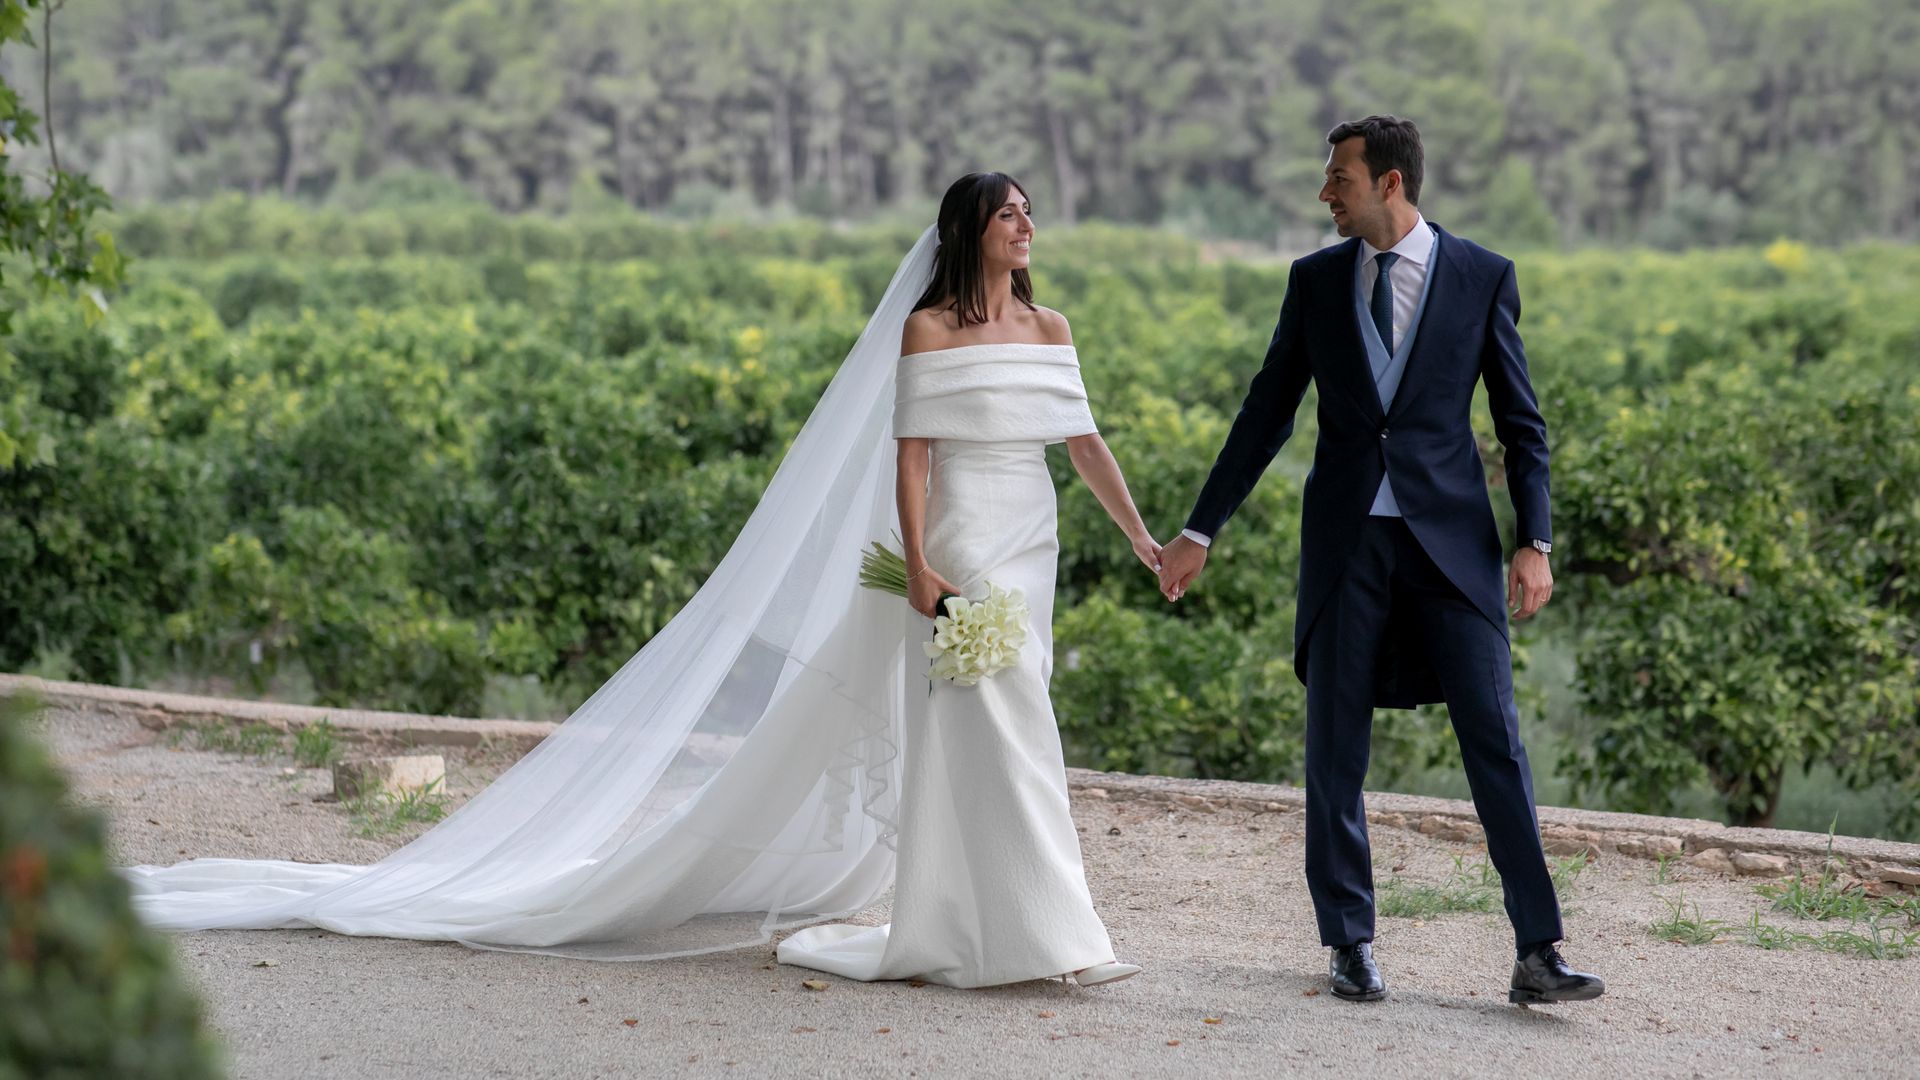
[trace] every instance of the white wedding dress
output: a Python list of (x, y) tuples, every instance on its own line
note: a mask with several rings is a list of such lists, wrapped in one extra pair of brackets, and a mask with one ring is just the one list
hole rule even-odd
[[(929, 228), (915, 244), (724, 559), (682, 611), (542, 743), (432, 830), (371, 866), (214, 858), (125, 869), (141, 917), (162, 930), (322, 928), (345, 934), (456, 941), (472, 947), (629, 961), (765, 944), (779, 931), (858, 913), (897, 886), (891, 932), (816, 926), (782, 943), (785, 958), (860, 978), (914, 977), (970, 986), (1060, 974), (1113, 959), (1087, 895), (1046, 688), (1055, 554), (1054, 505), (1042, 445), (1093, 430), (1071, 348), (1011, 345), (900, 358), (901, 329), (930, 278), (936, 234)], [(931, 627), (898, 598), (856, 586), (862, 550), (895, 530), (895, 428), (936, 439), (926, 547), (942, 574), (970, 591), (985, 581), (1025, 589), (1035, 619), (1020, 664), (974, 687), (928, 686), (920, 647)]]
[[(1024, 592), (1033, 620), (1018, 663), (971, 687), (933, 681), (925, 697), (909, 687), (893, 923), (876, 927), (829, 925), (802, 929), (779, 944), (779, 960), (862, 980), (919, 978), (959, 987), (995, 985), (1072, 972), (1114, 960), (1113, 948), (1088, 894), (1077, 835), (1070, 815), (1061, 747), (1047, 688), (1052, 659), (1051, 614), (1058, 553), (1055, 494), (1043, 451), (1048, 442), (1095, 431), (1071, 345), (1003, 344), (960, 347), (902, 358), (894, 420), (895, 436), (932, 438), (924, 546), (928, 562), (968, 597), (984, 597), (988, 583)], [(932, 636), (932, 621), (903, 606), (909, 658)]]

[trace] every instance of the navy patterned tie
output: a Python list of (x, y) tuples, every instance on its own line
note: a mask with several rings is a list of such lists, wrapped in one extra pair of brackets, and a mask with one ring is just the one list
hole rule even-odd
[(1393, 303), (1392, 285), (1390, 279), (1390, 268), (1400, 257), (1392, 252), (1380, 252), (1375, 259), (1378, 270), (1371, 296), (1370, 307), (1372, 318), (1386, 352), (1391, 355), (1394, 348), (1392, 323)]

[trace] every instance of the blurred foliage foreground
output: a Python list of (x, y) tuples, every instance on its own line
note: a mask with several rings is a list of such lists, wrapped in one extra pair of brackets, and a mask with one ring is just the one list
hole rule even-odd
[[(35, 302), (16, 317), (0, 392), (51, 445), (0, 473), (0, 667), (119, 682), (193, 671), (331, 702), (469, 714), (501, 707), (500, 688), (536, 686), (551, 706), (578, 700), (671, 619), (722, 556), (912, 238), (907, 232), (668, 226), (631, 213), (579, 219), (508, 218), (465, 208), (333, 218), (271, 202), (227, 201), (123, 216), (114, 231), (141, 260), (106, 320), (91, 324), (63, 302)], [(1692, 809), (1709, 796), (1732, 822), (1771, 824), (1785, 784), (1807, 770), (1890, 808), (1850, 829), (1919, 835), (1920, 393), (1920, 250), (1885, 246), (1825, 252), (1784, 244), (1681, 256), (1598, 252), (1522, 259), (1523, 331), (1553, 438), (1560, 595), (1544, 617), (1517, 631), (1529, 735), (1555, 797), (1628, 810)], [(1054, 694), (1071, 760), (1094, 767), (1275, 782), (1300, 778), (1303, 694), (1289, 667), (1300, 491), (1315, 435), (1310, 403), (1296, 437), (1218, 543), (1205, 581), (1178, 607), (1167, 606), (1060, 454), (1062, 569)], [(1216, 263), (1161, 233), (1086, 228), (1041, 234), (1036, 252), (1038, 298), (1072, 318), (1095, 411), (1150, 522), (1167, 538), (1183, 519), (1262, 353), (1284, 288), (1286, 266)], [(1450, 762), (1452, 735), (1431, 711), (1379, 714), (1374, 779), (1381, 787)], [(1510, 536), (1499, 447), (1478, 415), (1495, 509)]]
[(0, 697), (0, 950), (0, 1080), (48, 1077), (213, 1077), (219, 1075), (219, 1059), (196, 995), (176, 971), (169, 942), (136, 919), (126, 883), (113, 871), (100, 814), (73, 803), (64, 778), (25, 730), (35, 704), (22, 698)]

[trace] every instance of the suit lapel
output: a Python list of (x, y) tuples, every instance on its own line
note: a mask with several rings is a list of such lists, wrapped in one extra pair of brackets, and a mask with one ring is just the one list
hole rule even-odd
[(1420, 376), (1426, 354), (1455, 340), (1458, 305), (1454, 303), (1456, 291), (1465, 284), (1467, 267), (1461, 245), (1435, 225), (1437, 252), (1429, 271), (1426, 300), (1392, 406), (1387, 415), (1389, 423), (1405, 413), (1422, 388)]

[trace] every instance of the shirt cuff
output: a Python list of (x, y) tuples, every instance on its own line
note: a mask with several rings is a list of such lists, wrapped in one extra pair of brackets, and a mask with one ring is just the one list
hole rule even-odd
[(1183, 529), (1181, 535), (1191, 540), (1204, 548), (1210, 548), (1211, 537), (1207, 536), (1190, 529)]

